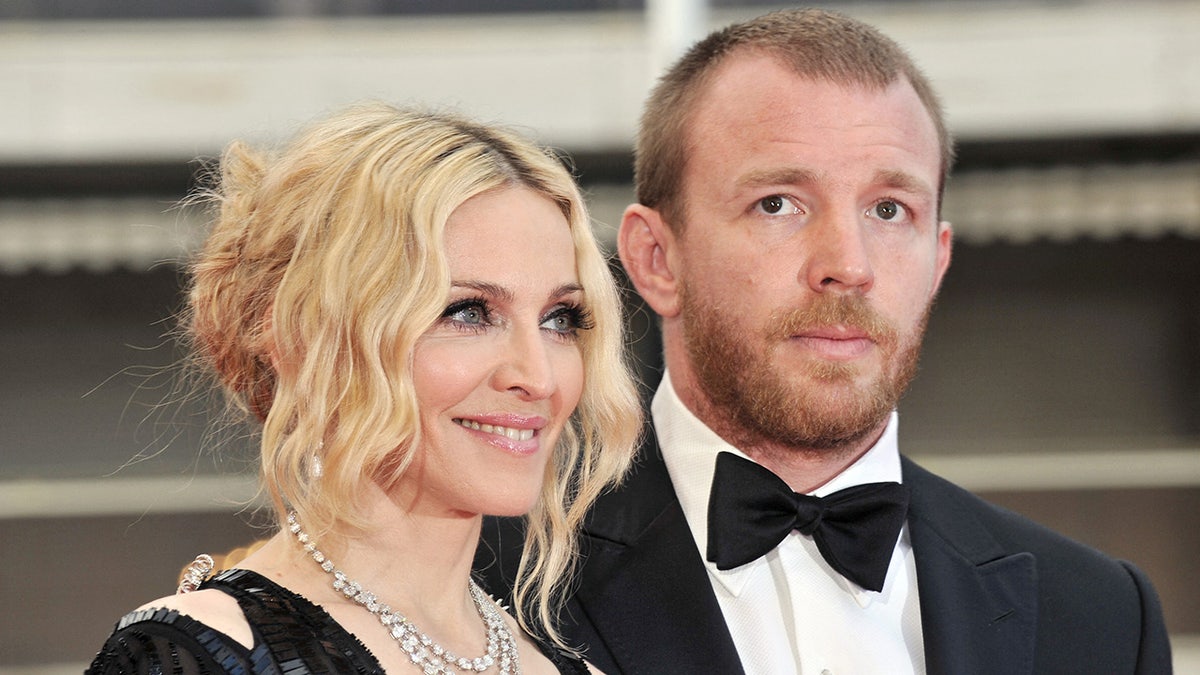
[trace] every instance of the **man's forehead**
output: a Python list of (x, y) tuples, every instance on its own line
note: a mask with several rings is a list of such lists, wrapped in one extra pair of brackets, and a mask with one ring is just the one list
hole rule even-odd
[(699, 150), (725, 140), (768, 140), (803, 143), (803, 132), (819, 142), (827, 129), (834, 132), (852, 126), (863, 129), (876, 128), (884, 135), (899, 128), (911, 142), (926, 137), (931, 149), (941, 154), (937, 128), (933, 116), (906, 77), (899, 76), (885, 88), (857, 82), (842, 83), (800, 74), (769, 54), (750, 53), (730, 55), (712, 74), (694, 100), (684, 126), (685, 161), (689, 161)]

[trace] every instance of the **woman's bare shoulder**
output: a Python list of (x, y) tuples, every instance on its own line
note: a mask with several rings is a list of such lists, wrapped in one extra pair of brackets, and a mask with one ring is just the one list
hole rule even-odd
[(253, 635), (242, 611), (235, 598), (219, 590), (213, 589), (205, 589), (166, 596), (141, 605), (137, 610), (158, 609), (172, 609), (229, 636), (247, 648), (253, 648)]

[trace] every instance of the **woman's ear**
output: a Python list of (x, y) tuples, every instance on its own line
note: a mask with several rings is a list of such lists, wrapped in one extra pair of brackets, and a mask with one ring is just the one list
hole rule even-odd
[(261, 336), (260, 340), (262, 350), (267, 356), (272, 369), (277, 373), (280, 371), (282, 359), (276, 337), (272, 306), (272, 308), (264, 314)]
[(618, 252), (627, 274), (640, 295), (655, 312), (665, 318), (672, 318), (679, 313), (679, 287), (675, 259), (675, 236), (657, 210), (638, 204), (632, 204), (625, 210), (618, 234)]

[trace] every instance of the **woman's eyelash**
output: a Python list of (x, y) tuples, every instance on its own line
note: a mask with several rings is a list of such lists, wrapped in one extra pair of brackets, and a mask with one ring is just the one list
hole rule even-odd
[[(473, 297), (451, 303), (442, 313), (441, 320), (459, 330), (470, 331), (480, 331), (494, 325), (492, 310), (487, 300), (482, 297)], [(583, 306), (571, 303), (555, 306), (539, 320), (542, 328), (562, 336), (576, 336), (579, 331), (594, 328), (594, 323), (591, 312)]]
[(555, 309), (546, 316), (543, 322), (562, 317), (568, 319), (571, 331), (588, 330), (594, 327), (594, 323), (593, 316), (590, 310), (580, 305), (574, 304), (566, 304)]
[(458, 324), (469, 326), (486, 325), (490, 324), (491, 311), (487, 299), (480, 297), (474, 297), (461, 300), (450, 304), (443, 312), (442, 319), (451, 320)]

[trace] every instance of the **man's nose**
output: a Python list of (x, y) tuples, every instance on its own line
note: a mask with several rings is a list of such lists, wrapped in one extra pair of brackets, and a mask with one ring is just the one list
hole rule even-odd
[(874, 275), (866, 238), (867, 234), (861, 215), (850, 209), (827, 213), (809, 226), (809, 237), (804, 238), (807, 251), (805, 267), (802, 271), (803, 280), (816, 292), (855, 290), (866, 292), (873, 286)]

